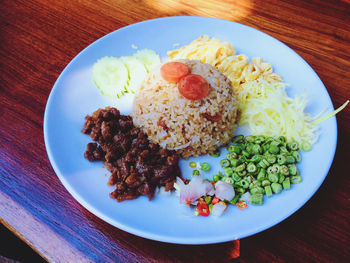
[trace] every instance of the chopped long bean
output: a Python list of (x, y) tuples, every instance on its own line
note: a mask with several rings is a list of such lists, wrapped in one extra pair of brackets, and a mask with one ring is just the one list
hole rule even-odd
[(257, 155), (253, 155), (250, 160), (252, 162), (256, 163), (260, 162), (262, 158), (261, 155), (255, 154)]
[(228, 167), (227, 166), (224, 170), (224, 174), (227, 176), (232, 176), (233, 172), (232, 168)]
[(220, 152), (221, 151), (217, 150), (215, 151), (211, 154), (210, 155), (210, 156), (215, 157), (219, 157), (220, 156)]
[(264, 186), (266, 187), (264, 188), (266, 196), (270, 197), (271, 196), (273, 195), (272, 190), (270, 185), (266, 185), (268, 186)]
[(249, 173), (253, 173), (257, 171), (257, 168), (254, 163), (249, 163), (247, 166), (247, 170)]
[(262, 149), (260, 145), (258, 144), (254, 144), (252, 147), (252, 152), (253, 154), (257, 154), (261, 153)]
[(237, 203), (237, 202), (240, 196), (238, 195), (237, 195), (229, 202), (234, 205)]
[(240, 165), (235, 168), (235, 170), (236, 172), (240, 172), (244, 170), (245, 170), (246, 166), (245, 163), (244, 163)]
[(276, 139), (281, 143), (285, 143), (286, 142), (286, 138), (284, 136), (280, 136)]
[(275, 145), (270, 145), (269, 150), (270, 153), (275, 154), (279, 152), (279, 147)]
[(242, 170), (244, 171), (240, 171), (239, 170), (238, 175), (242, 177), (245, 176), (246, 176), (247, 172), (246, 170)]
[(238, 174), (234, 172), (231, 176), (232, 176), (233, 180), (238, 182), (239, 180), (240, 182), (241, 178)]
[(277, 159), (275, 155), (268, 155), (267, 154), (266, 159), (270, 164), (274, 164), (275, 163)]
[(230, 177), (223, 177), (222, 180), (223, 181), (229, 184), (233, 184), (234, 182), (232, 178)]
[(271, 186), (273, 192), (277, 194), (281, 192), (282, 191), (282, 187), (281, 184), (277, 183), (272, 183)]
[(289, 173), (292, 175), (296, 175), (297, 173), (297, 169), (296, 165), (292, 164), (290, 164), (288, 165)]
[(250, 157), (250, 153), (248, 151), (244, 150), (243, 149), (241, 153), (244, 155), (244, 156), (249, 158)]
[(296, 162), (300, 162), (301, 160), (301, 155), (298, 153), (300, 152), (294, 151), (293, 150), (292, 155), (294, 158)]
[(209, 163), (205, 162), (204, 162), (200, 165), (200, 169), (205, 172), (208, 172), (210, 170), (210, 166)]
[(238, 143), (243, 142), (244, 138), (244, 135), (239, 135), (235, 136), (232, 140), (233, 143)]
[(220, 174), (214, 174), (213, 177), (213, 181), (217, 182), (218, 181), (222, 178), (218, 175)]
[(260, 170), (257, 176), (257, 180), (259, 181), (263, 181), (266, 177), (266, 170), (264, 169), (260, 169)]
[(284, 175), (280, 175), (278, 183), (279, 182), (281, 185), (285, 179), (285, 176)]
[(302, 159), (299, 150), (310, 150), (312, 144), (305, 142), (301, 144), (295, 141), (287, 142), (286, 137), (282, 136), (275, 138), (262, 135), (252, 135), (245, 137), (241, 134), (232, 138), (232, 143), (226, 147), (227, 151), (226, 158), (221, 160), (220, 164), (224, 171), (224, 176), (221, 174), (215, 174), (212, 180), (216, 182), (222, 180), (234, 186), (236, 195), (234, 199), (229, 202), (235, 204), (244, 193), (250, 192), (250, 203), (255, 204), (262, 204), (264, 195), (269, 197), (280, 192), (291, 188), (291, 184), (300, 183), (302, 180), (296, 165)]
[(291, 179), (287, 178), (283, 181), (282, 185), (283, 187), (283, 189), (288, 190), (286, 189), (290, 189), (290, 180)]
[(253, 194), (257, 194), (258, 193), (263, 194), (264, 193), (264, 189), (261, 187), (257, 187), (250, 189), (250, 193)]
[(289, 174), (289, 170), (287, 166), (285, 165), (281, 165), (280, 167), (280, 171), (281, 175), (288, 176)]
[(261, 205), (263, 202), (264, 195), (260, 193), (255, 193), (257, 194), (252, 194), (250, 197), (250, 203), (252, 204)]
[(299, 146), (298, 142), (294, 141), (295, 142), (291, 142), (291, 143), (287, 145), (290, 149), (290, 150), (294, 151), (298, 151), (299, 150)]
[(286, 156), (283, 154), (281, 154), (277, 156), (277, 160), (278, 164), (280, 164), (281, 165), (286, 163)]
[(254, 141), (256, 144), (260, 144), (264, 142), (265, 140), (265, 136), (261, 135), (257, 135), (259, 136), (256, 136)]
[(244, 179), (239, 182), (242, 187), (244, 188), (248, 188), (249, 186), (249, 182), (246, 180)]
[(239, 146), (235, 145), (229, 145), (228, 148), (229, 153), (230, 152), (235, 152), (233, 153), (239, 154), (241, 152), (241, 148)]
[(297, 175), (296, 176), (292, 176), (291, 179), (291, 183), (294, 184), (300, 183), (302, 181), (301, 176)]
[(192, 171), (192, 175), (200, 175), (200, 171), (196, 169), (195, 169)]
[(292, 164), (295, 163), (296, 160), (295, 159), (292, 155), (287, 155), (286, 158), (286, 163)]
[(230, 163), (232, 167), (236, 167), (240, 164), (240, 160), (236, 159), (232, 159), (231, 161), (230, 159)]
[(226, 158), (226, 159), (230, 160), (235, 159), (237, 158), (237, 154), (233, 152), (229, 153), (227, 153)]
[(224, 168), (230, 166), (230, 161), (226, 159), (224, 159), (220, 161), (220, 165)]
[(277, 183), (279, 180), (278, 175), (274, 173), (270, 173), (269, 175), (268, 173), (268, 180), (273, 183)]
[(271, 183), (269, 180), (263, 180), (261, 184), (262, 184), (263, 187), (269, 186)]
[(265, 163), (265, 161), (264, 163), (262, 159), (258, 164), (258, 166), (262, 168), (266, 168), (267, 166)]
[(303, 151), (307, 151), (311, 150), (311, 144), (309, 142), (305, 141), (304, 141), (301, 146), (301, 147)]
[(287, 146), (281, 146), (280, 149), (280, 153), (288, 153), (288, 151), (286, 147)]

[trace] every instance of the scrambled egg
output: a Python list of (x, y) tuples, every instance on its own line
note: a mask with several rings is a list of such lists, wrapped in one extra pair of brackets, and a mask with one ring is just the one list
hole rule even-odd
[(169, 60), (182, 59), (194, 59), (199, 60), (204, 63), (207, 63), (219, 69), (224, 75), (230, 79), (235, 89), (240, 89), (240, 84), (260, 78), (270, 83), (277, 81), (281, 81), (281, 77), (277, 74), (273, 72), (271, 64), (263, 61), (262, 59), (258, 57), (252, 59), (250, 64), (247, 55), (241, 54), (236, 55), (236, 50), (230, 43), (221, 41), (215, 38), (209, 38), (206, 34), (193, 41), (187, 45), (177, 49), (168, 52)]

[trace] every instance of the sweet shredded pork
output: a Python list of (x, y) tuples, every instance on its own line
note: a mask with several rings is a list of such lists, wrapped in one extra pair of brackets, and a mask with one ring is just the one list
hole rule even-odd
[(105, 166), (111, 173), (108, 184), (117, 188), (109, 195), (118, 201), (128, 200), (136, 198), (141, 195), (146, 195), (151, 200), (155, 192), (156, 187), (160, 187), (164, 186), (166, 191), (172, 190), (177, 176), (181, 177), (180, 169), (178, 165), (179, 157), (175, 152), (160, 148), (158, 144), (155, 144), (148, 140), (147, 135), (138, 128), (134, 127), (132, 119), (130, 116), (121, 115), (118, 109), (110, 107), (104, 109), (99, 109), (90, 116), (85, 116), (85, 123), (82, 132), (89, 135), (94, 142), (89, 143), (84, 154), (85, 158), (91, 161), (104, 161)]

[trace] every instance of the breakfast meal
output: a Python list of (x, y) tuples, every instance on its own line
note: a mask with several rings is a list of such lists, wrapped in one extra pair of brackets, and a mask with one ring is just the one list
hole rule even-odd
[[(307, 103), (306, 95), (289, 97), (286, 91), (287, 84), (282, 82), (282, 77), (273, 72), (272, 65), (257, 57), (250, 60), (243, 54), (236, 54), (236, 50), (231, 44), (205, 35), (180, 48), (168, 52), (168, 59), (162, 62), (156, 52), (146, 49), (127, 57), (105, 57), (97, 61), (93, 68), (93, 80), (103, 95), (117, 99), (129, 94), (134, 96), (130, 116), (120, 114), (118, 109), (109, 107), (95, 111), (91, 116), (87, 115), (82, 132), (89, 135), (94, 142), (88, 144), (85, 153), (85, 158), (90, 161), (102, 161), (111, 174), (108, 185), (116, 187), (110, 196), (118, 201), (130, 200), (145, 194), (150, 200), (158, 190), (169, 192), (174, 189), (182, 203), (194, 208), (195, 215), (207, 216), (211, 214), (219, 216), (226, 210), (229, 204), (235, 205), (242, 210), (249, 204), (262, 205), (265, 197), (270, 197), (292, 188), (292, 185), (303, 181), (298, 166), (303, 156), (298, 151), (309, 151), (317, 141), (319, 133), (318, 124), (342, 110), (349, 101), (332, 113), (319, 118), (309, 116), (305, 111)], [(211, 168), (208, 162), (194, 162), (199, 155), (209, 155), (216, 160), (219, 168), (211, 178), (206, 178), (206, 174)], [(191, 179), (186, 179), (189, 175), (182, 176), (179, 166), (179, 158), (190, 159), (189, 165), (193, 170)], [(237, 125), (246, 125), (251, 135), (247, 136), (233, 134)]]

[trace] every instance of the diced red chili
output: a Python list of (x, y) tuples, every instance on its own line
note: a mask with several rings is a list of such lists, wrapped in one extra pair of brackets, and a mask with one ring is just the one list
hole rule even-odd
[(236, 203), (236, 206), (240, 209), (242, 210), (246, 208), (247, 207), (247, 203), (243, 201), (240, 201)]
[(214, 205), (220, 201), (221, 200), (217, 197), (215, 195), (212, 201), (213, 206)]
[(199, 202), (198, 205), (198, 211), (201, 216), (209, 216), (210, 212), (208, 204), (204, 202)]

